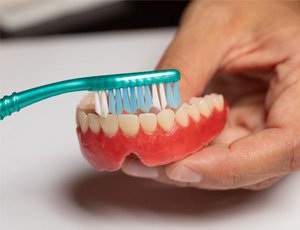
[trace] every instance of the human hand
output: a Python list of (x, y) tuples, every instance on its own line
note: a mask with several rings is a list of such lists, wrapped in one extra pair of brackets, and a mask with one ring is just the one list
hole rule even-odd
[(293, 171), (300, 169), (300, 2), (294, 2), (204, 2), (195, 1), (190, 4), (183, 16), (179, 30), (157, 67), (162, 69), (171, 68), (179, 69), (182, 75), (180, 87), (183, 100), (187, 100), (193, 96), (197, 96), (205, 90), (224, 94), (230, 105), (231, 110), (229, 115), (228, 124), (222, 133), (211, 145), (184, 159), (168, 165), (152, 168), (144, 166), (136, 159), (128, 159), (122, 168), (125, 173), (135, 176), (149, 178), (162, 182), (182, 186), (189, 186), (207, 189), (232, 189), (236, 188), (259, 189), (267, 188), (283, 176)]

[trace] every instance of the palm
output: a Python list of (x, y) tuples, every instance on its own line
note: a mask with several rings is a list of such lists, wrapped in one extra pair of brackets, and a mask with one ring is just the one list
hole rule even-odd
[(230, 75), (226, 74), (215, 77), (206, 90), (223, 94), (226, 100), (228, 101), (230, 109), (227, 126), (221, 134), (214, 140), (212, 144), (227, 145), (239, 138), (246, 136), (253, 132), (256, 132), (264, 128), (266, 119), (265, 99), (267, 90), (267, 82), (258, 78), (258, 75), (244, 76)]
[[(227, 125), (221, 134), (208, 146), (180, 161), (164, 166), (151, 169), (153, 173), (149, 177), (165, 183), (209, 189), (226, 189), (239, 188), (260, 189), (268, 187), (280, 177), (300, 168), (300, 144), (299, 140), (300, 126), (299, 122), (300, 106), (300, 65), (299, 46), (300, 36), (299, 25), (300, 19), (299, 14), (300, 10), (298, 2), (289, 3), (283, 2), (271, 3), (221, 3), (217, 5), (213, 3), (202, 3), (194, 1), (186, 11), (182, 20), (180, 29), (159, 64), (158, 68), (176, 68), (180, 70), (182, 75), (180, 86), (183, 101), (188, 101), (190, 97), (200, 94), (207, 85), (205, 93), (214, 92), (222, 94), (229, 104), (230, 110)], [(137, 176), (146, 177), (150, 169), (134, 163), (123, 168), (126, 173)], [(209, 84), (213, 73), (217, 73)]]

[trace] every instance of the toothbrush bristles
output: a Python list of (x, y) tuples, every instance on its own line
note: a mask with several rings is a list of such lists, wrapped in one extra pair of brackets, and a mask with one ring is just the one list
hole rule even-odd
[(143, 89), (142, 91), (142, 86), (138, 86), (137, 88), (138, 94), (138, 108), (142, 110), (144, 112), (146, 112), (145, 104), (145, 100), (143, 99), (145, 99)]
[(145, 85), (147, 86), (144, 86), (145, 96), (146, 111), (150, 111), (150, 110), (152, 106), (151, 94), (150, 90), (149, 85)]
[(135, 87), (130, 87), (130, 101), (131, 109), (131, 113), (135, 113), (137, 109), (136, 96), (136, 92)]
[(95, 92), (95, 112), (101, 116), (106, 117), (109, 113), (118, 115), (124, 113), (134, 113), (138, 110), (141, 110), (143, 112), (150, 112), (152, 107), (160, 111), (168, 106), (173, 109), (177, 109), (181, 102), (179, 92), (178, 83), (176, 82), (170, 82), (166, 83), (163, 83), (148, 85), (125, 88), (110, 90), (107, 91), (105, 90)]
[(123, 111), (123, 107), (122, 98), (121, 94), (120, 89), (116, 89), (116, 103), (117, 113), (118, 115), (122, 113)]
[(128, 91), (130, 90), (128, 88), (124, 88), (122, 89), (123, 95), (124, 110), (127, 111), (125, 112), (131, 113), (130, 102), (129, 95)]
[(109, 90), (109, 109), (112, 114), (116, 114), (116, 110), (115, 99), (115, 95), (114, 90)]
[(107, 97), (106, 91), (101, 91), (101, 98), (102, 112), (104, 117), (108, 117), (107, 116), (109, 112)]
[(164, 84), (162, 83), (160, 83), (159, 86), (160, 100), (162, 109), (165, 109), (167, 105), (167, 102), (165, 92)]
[(167, 83), (166, 86), (166, 91), (167, 101), (168, 105), (172, 108), (175, 108), (174, 104), (173, 93), (172, 88), (170, 83)]
[(100, 115), (102, 115), (101, 104), (99, 96), (99, 92), (97, 92), (99, 91), (95, 92), (94, 97), (95, 103), (94, 101), (95, 105), (95, 112)]
[(161, 110), (161, 106), (159, 98), (157, 89), (157, 85), (156, 84), (152, 84), (152, 99), (153, 107), (159, 110)]

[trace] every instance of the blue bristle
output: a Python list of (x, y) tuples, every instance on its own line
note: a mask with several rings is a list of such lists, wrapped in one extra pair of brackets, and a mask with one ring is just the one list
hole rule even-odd
[(138, 86), (137, 88), (138, 94), (138, 108), (142, 110), (144, 113), (145, 111), (145, 104), (144, 97), (142, 89), (142, 86)]
[(109, 109), (112, 114), (116, 114), (115, 103), (114, 93), (113, 90), (109, 90), (108, 92), (109, 96)]
[(145, 92), (145, 104), (146, 102), (145, 108), (146, 112), (149, 112), (152, 106), (152, 102), (151, 97), (152, 99), (151, 95), (149, 85), (145, 85), (147, 86), (144, 86)]
[(136, 96), (135, 89), (134, 87), (130, 87), (130, 99), (131, 109), (131, 113), (135, 113), (137, 109), (136, 100)]
[(118, 115), (122, 113), (123, 111), (122, 98), (121, 94), (120, 89), (116, 89), (116, 103), (117, 113)]
[(127, 88), (123, 88), (123, 97), (124, 109), (129, 113), (131, 113), (130, 104), (128, 90)]
[(174, 82), (173, 88), (174, 92), (174, 105), (176, 109), (180, 104), (181, 102), (180, 94), (178, 86), (178, 82)]
[(166, 88), (167, 100), (168, 104), (171, 108), (175, 108), (176, 106), (175, 107), (174, 102), (172, 88), (171, 83), (166, 83)]

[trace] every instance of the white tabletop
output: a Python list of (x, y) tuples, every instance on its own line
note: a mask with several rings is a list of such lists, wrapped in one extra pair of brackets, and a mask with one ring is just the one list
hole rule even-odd
[[(39, 230), (68, 229), (76, 230), (95, 229), (168, 229), (172, 230), (181, 229), (222, 229), (226, 230), (245, 229), (300, 229), (300, 173), (293, 174), (271, 189), (260, 192), (253, 192), (241, 190), (231, 191), (206, 191), (194, 189), (170, 187), (146, 180), (132, 178), (119, 173), (98, 173), (81, 156), (75, 132), (75, 107), (84, 93), (73, 93), (50, 99), (31, 106), (0, 122), (0, 157), (0, 229), (16, 230), (21, 229)], [(39, 85), (73, 77), (131, 71), (152, 70), (174, 34), (174, 30), (150, 30), (148, 31), (111, 33), (23, 40), (7, 42), (1, 42), (0, 96)]]

